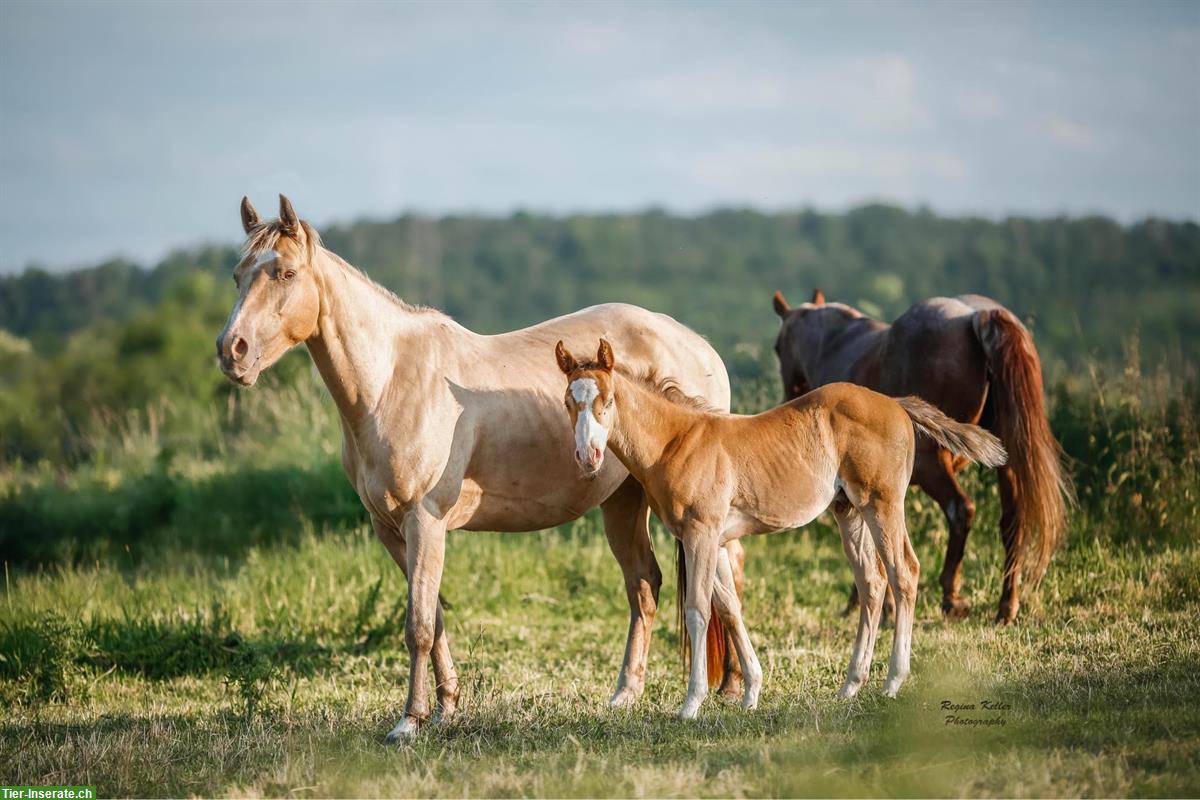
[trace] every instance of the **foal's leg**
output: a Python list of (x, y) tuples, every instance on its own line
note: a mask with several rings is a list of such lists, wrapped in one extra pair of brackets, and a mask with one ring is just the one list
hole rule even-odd
[[(459, 693), (459, 681), (453, 661), (444, 624), (443, 609), (439, 598), (432, 656), (438, 704), (434, 719), (435, 725), (447, 721), (455, 714)], [(407, 581), (408, 567), (405, 543), (399, 529), (393, 527), (388, 521), (372, 516), (372, 524), (378, 538), (383, 542), (389, 553), (405, 575)]]
[(998, 611), (995, 622), (1001, 625), (1008, 625), (1016, 620), (1020, 605), (1022, 559), (1024, 551), (1024, 532), (1018, 511), (1017, 498), (1019, 490), (1011, 469), (1007, 467), (1001, 467), (996, 470), (1001, 503), (1001, 512), (1000, 528), (1005, 551), (1004, 570), (1002, 590)]
[[(726, 645), (722, 679), (717, 693), (729, 698), (737, 698), (743, 691), (744, 678), (733, 635), (732, 629), (726, 628)], [(744, 597), (745, 552), (740, 540), (735, 539), (726, 543), (722, 549), (727, 553), (731, 568), (734, 590), (739, 600)]]
[(406, 630), (406, 643), (410, 657), (410, 676), (408, 697), (403, 717), (388, 736), (390, 742), (414, 737), (420, 724), (429, 718), (427, 661), (433, 647), (438, 628), (438, 596), (443, 569), (446, 532), (444, 522), (434, 518), (419, 505), (404, 516), (403, 531), (406, 547), (409, 590)]
[(859, 605), (859, 627), (851, 657), (846, 681), (838, 695), (842, 699), (852, 698), (867, 680), (880, 622), (880, 614), (887, 588), (887, 580), (871, 535), (861, 515), (849, 502), (843, 494), (839, 494), (832, 507), (842, 536), (843, 548), (852, 568), (858, 595), (864, 600)]
[(662, 578), (649, 538), (649, 506), (641, 485), (631, 476), (602, 505), (605, 530), (610, 547), (623, 572), (627, 597), (630, 608), (630, 618), (625, 651), (616, 689), (610, 701), (612, 707), (632, 705), (643, 691), (652, 627), (656, 612)]
[(680, 532), (687, 566), (687, 581), (685, 605), (685, 624), (691, 640), (691, 665), (687, 695), (683, 706), (677, 715), (679, 719), (694, 719), (708, 692), (706, 638), (712, 604), (719, 547), (717, 534), (715, 529), (696, 526), (687, 528)]
[(727, 546), (720, 548), (717, 558), (716, 581), (714, 588), (713, 599), (740, 663), (745, 686), (741, 706), (748, 710), (756, 707), (762, 682), (762, 670), (744, 624), (742, 608), (737, 589), (737, 583)]
[(885, 695), (893, 698), (910, 672), (911, 642), (920, 564), (911, 546), (905, 523), (903, 501), (904, 492), (902, 487), (895, 494), (896, 498), (877, 498), (861, 509), (870, 529), (896, 599), (897, 612), (894, 642), (889, 667), (889, 674), (883, 690)]
[(960, 596), (961, 582), (961, 568), (967, 540), (975, 513), (975, 507), (954, 476), (953, 457), (945, 449), (939, 449), (933, 457), (925, 450), (918, 455), (913, 481), (926, 491), (941, 508), (947, 520), (949, 532), (945, 561), (939, 582), (943, 591), (942, 610), (948, 620), (964, 619), (969, 615), (970, 603)]

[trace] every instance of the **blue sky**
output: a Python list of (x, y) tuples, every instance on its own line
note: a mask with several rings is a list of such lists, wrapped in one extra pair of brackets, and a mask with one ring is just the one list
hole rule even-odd
[(402, 213), (627, 210), (654, 205), (688, 213), (723, 205), (839, 209), (876, 198), (956, 214), (1106, 213), (1128, 222), (1150, 214), (1200, 219), (1200, 4), (1196, 3), (586, 3), (24, 3), (4, 0), (0, 10), (0, 271), (36, 262), (55, 268), (91, 263), (116, 253), (152, 261), (174, 246), (239, 239), (237, 202), (247, 192), (263, 211), (274, 210), (277, 192), (289, 193), (301, 215), (319, 224)]

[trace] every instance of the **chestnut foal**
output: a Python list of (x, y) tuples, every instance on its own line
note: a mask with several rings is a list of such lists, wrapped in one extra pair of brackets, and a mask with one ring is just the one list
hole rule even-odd
[(850, 383), (830, 384), (762, 414), (745, 416), (716, 412), (683, 395), (673, 383), (616, 369), (613, 348), (602, 338), (594, 361), (578, 362), (560, 340), (555, 350), (559, 368), (568, 377), (565, 404), (575, 431), (575, 458), (587, 475), (601, 469), (607, 446), (646, 490), (652, 508), (682, 544), (688, 570), (684, 615), (692, 649), (688, 694), (678, 717), (694, 718), (707, 693), (706, 638), (711, 601), (732, 636), (745, 681), (743, 708), (755, 707), (763, 675), (745, 628), (729, 562), (721, 546), (742, 536), (802, 526), (832, 505), (861, 598), (859, 628), (841, 697), (853, 697), (867, 679), (886, 588), (889, 584), (897, 601), (896, 631), (884, 693), (894, 697), (908, 674), (919, 565), (906, 529), (903, 502), (914, 464), (915, 428), (954, 454), (992, 466), (1004, 463), (1006, 454), (998, 438), (975, 426), (956, 422), (925, 402), (913, 397), (894, 399)]

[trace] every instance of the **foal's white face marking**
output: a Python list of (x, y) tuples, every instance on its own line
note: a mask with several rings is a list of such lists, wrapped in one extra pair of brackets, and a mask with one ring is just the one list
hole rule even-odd
[(594, 403), (599, 395), (599, 388), (595, 379), (589, 378), (580, 378), (571, 383), (570, 390), (578, 410), (575, 429), (577, 462), (586, 469), (592, 472), (598, 471), (603, 462), (603, 456), (607, 442), (609, 430), (597, 420), (594, 414)]

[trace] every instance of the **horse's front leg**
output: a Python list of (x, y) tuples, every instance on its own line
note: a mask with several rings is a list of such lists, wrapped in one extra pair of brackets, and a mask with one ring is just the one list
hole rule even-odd
[[(445, 628), (442, 604), (439, 598), (434, 642), (432, 652), (432, 657), (438, 704), (434, 719), (435, 724), (446, 722), (455, 714), (459, 693), (459, 683)], [(408, 580), (408, 565), (406, 547), (399, 526), (392, 525), (390, 520), (372, 515), (372, 524), (377, 536), (383, 543)]]
[[(734, 700), (741, 694), (744, 703), (745, 695), (744, 678), (733, 630), (726, 627), (726, 647), (723, 674), (717, 693)], [(740, 540), (735, 539), (726, 543), (722, 549), (727, 555), (730, 564), (735, 594), (739, 601), (744, 597), (745, 552)]]
[(605, 531), (610, 547), (622, 570), (630, 612), (630, 617), (625, 652), (615, 691), (609, 703), (614, 707), (631, 706), (643, 692), (652, 627), (656, 613), (662, 578), (649, 538), (649, 508), (642, 486), (630, 476), (602, 505)]
[(747, 711), (756, 707), (762, 683), (762, 672), (760, 664), (749, 637), (744, 621), (742, 607), (737, 589), (738, 583), (727, 544), (718, 550), (716, 576), (713, 598), (741, 667), (741, 673), (744, 679), (744, 689), (741, 704)]
[(691, 665), (687, 695), (683, 706), (677, 715), (680, 720), (694, 719), (708, 692), (707, 665), (707, 631), (710, 620), (719, 549), (719, 532), (715, 526), (687, 526), (678, 534), (682, 542), (687, 572), (687, 581), (685, 605), (685, 623), (691, 642)]
[(415, 736), (420, 724), (430, 717), (427, 668), (428, 660), (440, 630), (444, 640), (444, 631), (439, 610), (439, 592), (444, 562), (446, 531), (444, 522), (434, 518), (419, 505), (404, 516), (402, 527), (405, 544), (409, 591), (405, 638), (410, 657), (410, 675), (408, 696), (403, 717), (387, 737), (389, 741), (407, 740)]

